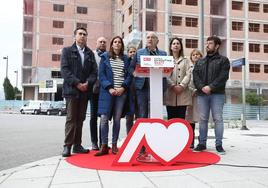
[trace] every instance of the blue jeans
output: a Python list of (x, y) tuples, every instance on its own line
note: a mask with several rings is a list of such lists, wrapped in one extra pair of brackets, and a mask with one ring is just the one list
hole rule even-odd
[[(113, 144), (117, 143), (118, 138), (119, 136), (120, 126), (120, 122), (121, 118), (124, 108), (125, 102), (127, 98), (126, 92), (120, 96), (117, 96), (112, 99), (114, 100), (111, 107), (110, 108), (112, 114), (113, 122), (112, 142)], [(108, 144), (109, 123), (109, 114), (102, 114), (101, 117), (100, 121), (101, 135), (101, 140), (102, 144)]]
[(138, 118), (148, 118), (149, 114), (149, 86), (148, 88), (138, 89), (136, 89), (136, 93), (138, 109)]
[(223, 117), (222, 118), (223, 112), (223, 108), (224, 104), (225, 96), (224, 94), (213, 94), (209, 95), (202, 95), (197, 97), (197, 102), (199, 110), (200, 115), (199, 128), (199, 144), (206, 145), (208, 129), (208, 125), (210, 110), (211, 110), (212, 114), (213, 122), (214, 120), (215, 127), (214, 131), (215, 131), (216, 142), (216, 146), (221, 146), (222, 144), (223, 134), (224, 130)]

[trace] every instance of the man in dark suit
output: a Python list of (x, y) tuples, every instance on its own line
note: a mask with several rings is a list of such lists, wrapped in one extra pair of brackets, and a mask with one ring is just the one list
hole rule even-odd
[(61, 58), (61, 73), (64, 80), (63, 85), (63, 96), (66, 100), (66, 104), (67, 114), (65, 126), (65, 132), (64, 149), (62, 155), (63, 157), (67, 157), (71, 155), (71, 147), (73, 146), (72, 153), (86, 153), (90, 152), (81, 145), (82, 130), (83, 122), (85, 120), (89, 93), (92, 92), (92, 87), (95, 82), (97, 78), (97, 65), (94, 57), (94, 53), (86, 46), (88, 32), (85, 28), (80, 27), (74, 30), (75, 41), (73, 45), (68, 47), (63, 48)]

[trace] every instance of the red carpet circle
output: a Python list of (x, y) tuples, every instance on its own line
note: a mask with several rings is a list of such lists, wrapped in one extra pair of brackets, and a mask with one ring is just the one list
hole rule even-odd
[(84, 168), (100, 170), (121, 171), (143, 172), (156, 171), (162, 171), (177, 170), (195, 168), (207, 166), (219, 162), (220, 158), (217, 154), (209, 152), (192, 152), (190, 149), (185, 155), (178, 160), (175, 164), (166, 166), (159, 163), (148, 163), (140, 162), (136, 161), (132, 166), (116, 166), (112, 164), (115, 158), (115, 155), (111, 153), (108, 155), (97, 157), (93, 156), (96, 152), (91, 150), (89, 154), (82, 154), (72, 155), (71, 157), (65, 158), (67, 162), (75, 166)]

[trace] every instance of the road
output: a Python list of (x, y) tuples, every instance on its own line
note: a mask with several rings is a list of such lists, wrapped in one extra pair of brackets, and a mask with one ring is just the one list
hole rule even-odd
[[(64, 138), (64, 130), (65, 116), (32, 115), (10, 114), (0, 114), (0, 171), (6, 169), (16, 167), (20, 165), (38, 160), (44, 159), (50, 157), (60, 155), (62, 151), (63, 142)], [(89, 124), (89, 118), (88, 116), (84, 123), (83, 132), (83, 136), (82, 141), (84, 146), (88, 148), (90, 147)], [(125, 136), (125, 126), (122, 126), (122, 129), (120, 133), (120, 137)], [(110, 125), (110, 132), (112, 130)]]

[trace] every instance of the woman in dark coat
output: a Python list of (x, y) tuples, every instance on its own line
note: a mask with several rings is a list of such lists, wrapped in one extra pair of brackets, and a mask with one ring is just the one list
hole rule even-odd
[(100, 92), (98, 113), (101, 118), (100, 122), (101, 136), (101, 147), (100, 151), (95, 154), (95, 156), (100, 156), (108, 154), (108, 144), (109, 120), (113, 118), (112, 147), (112, 153), (115, 154), (118, 152), (117, 143), (118, 138), (120, 129), (120, 122), (123, 112), (124, 108), (127, 98), (127, 91), (131, 82), (131, 77), (128, 72), (129, 62), (128, 57), (124, 53), (124, 46), (122, 38), (117, 36), (112, 39), (110, 46), (110, 50), (102, 55), (99, 67)]

